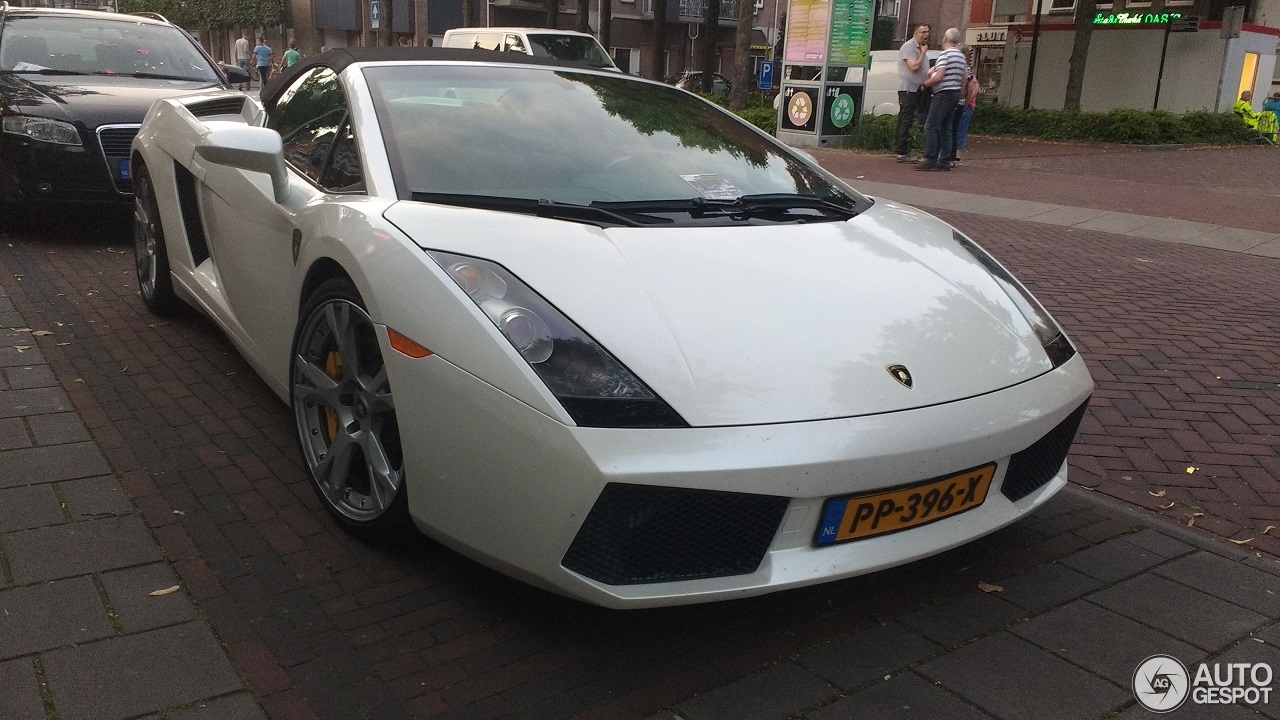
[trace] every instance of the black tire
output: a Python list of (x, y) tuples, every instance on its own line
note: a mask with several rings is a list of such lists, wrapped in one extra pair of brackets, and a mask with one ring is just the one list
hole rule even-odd
[(139, 163), (134, 176), (135, 199), (134, 204), (134, 240), (135, 272), (143, 302), (153, 314), (164, 316), (171, 315), (182, 306), (174, 291), (166, 244), (153, 184), (146, 166)]
[(404, 458), (391, 390), (374, 325), (355, 286), (344, 277), (324, 281), (304, 303), (295, 331), (290, 369), (291, 401), (302, 458), (313, 488), (328, 512), (350, 531), (363, 535), (382, 536), (401, 533), (410, 527), (404, 469)]

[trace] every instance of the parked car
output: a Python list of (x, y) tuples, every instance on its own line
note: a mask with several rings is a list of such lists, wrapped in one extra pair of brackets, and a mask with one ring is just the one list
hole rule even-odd
[[(102, 12), (21, 7), (12, 7), (0, 4), (0, 114), (3, 124), (0, 134), (0, 204), (36, 201), (130, 203), (133, 186), (128, 164), (130, 144), (146, 112), (157, 98), (221, 91), (231, 87), (225, 74), (185, 31), (160, 18)], [(236, 103), (230, 95), (221, 101), (227, 108)]]
[[(695, 92), (700, 92), (702, 88), (702, 71), (684, 71), (668, 78), (667, 83), (680, 88)], [(732, 81), (716, 71), (712, 78), (712, 95), (728, 95), (732, 87)]]
[(463, 28), (447, 30), (442, 40), (442, 47), (522, 53), (536, 57), (542, 57), (583, 64), (600, 69), (621, 71), (615, 64), (609, 54), (592, 35), (569, 30), (551, 30), (539, 28), (494, 27), (490, 28)]
[(155, 104), (134, 142), (136, 264), (143, 303), (160, 313), (185, 300), (210, 315), (275, 393), (291, 407), (304, 466), (324, 508), (341, 524), (360, 534), (411, 523), (440, 541), (500, 571), (568, 596), (618, 608), (712, 601), (831, 581), (926, 557), (993, 531), (1035, 510), (1066, 484), (1067, 452), (1094, 385), (1084, 363), (1048, 312), (973, 240), (925, 212), (865, 197), (778, 141), (701, 98), (657, 82), (522, 55), (443, 49), (336, 49), (292, 67), (240, 116), (213, 121), (198, 112), (208, 98), (171, 98)]

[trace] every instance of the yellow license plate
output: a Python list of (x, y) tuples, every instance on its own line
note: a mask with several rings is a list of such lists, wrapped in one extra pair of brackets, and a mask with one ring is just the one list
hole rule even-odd
[(841, 497), (826, 500), (814, 543), (821, 546), (858, 540), (917, 527), (976, 508), (984, 502), (996, 469), (995, 462), (950, 476), (873, 495)]

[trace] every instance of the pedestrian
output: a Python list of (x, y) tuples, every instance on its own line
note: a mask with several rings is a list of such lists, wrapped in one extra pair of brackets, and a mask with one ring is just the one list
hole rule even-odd
[(918, 166), (917, 170), (949, 170), (952, 151), (951, 120), (959, 106), (961, 92), (967, 73), (967, 62), (963, 53), (958, 48), (962, 37), (958, 28), (949, 28), (944, 34), (942, 43), (943, 51), (925, 81), (925, 85), (933, 89), (925, 127), (925, 161)]
[(1272, 112), (1279, 116), (1280, 116), (1280, 91), (1277, 91), (1264, 102), (1263, 110)]
[(301, 58), (301, 54), (297, 49), (295, 40), (290, 40), (288, 43), (288, 48), (284, 54), (284, 62), (286, 68), (291, 67), (298, 63)]
[(898, 90), (899, 110), (895, 135), (894, 152), (899, 162), (915, 162), (915, 158), (910, 154), (910, 137), (912, 125), (918, 113), (922, 111), (922, 95), (926, 94), (925, 81), (928, 75), (927, 58), (927, 51), (929, 39), (929, 26), (919, 24), (911, 38), (902, 45), (899, 52), (898, 73)]
[[(249, 76), (251, 72), (250, 36), (249, 31), (245, 31), (242, 37), (235, 40), (235, 48), (234, 48), (236, 64)], [(250, 88), (247, 82), (241, 85), (240, 90), (246, 91)]]
[(949, 161), (952, 167), (961, 164), (957, 153), (966, 147), (967, 134), (980, 89), (976, 76), (975, 66), (970, 57), (965, 83), (961, 94), (959, 107), (953, 116), (952, 129), (952, 151)]
[(256, 64), (261, 85), (264, 89), (268, 81), (271, 73), (271, 66), (272, 52), (271, 48), (266, 45), (265, 37), (259, 36), (257, 45), (253, 50), (256, 60)]

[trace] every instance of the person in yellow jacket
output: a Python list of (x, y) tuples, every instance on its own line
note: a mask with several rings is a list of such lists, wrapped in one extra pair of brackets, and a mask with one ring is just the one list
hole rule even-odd
[(1274, 145), (1277, 141), (1277, 136), (1280, 125), (1274, 112), (1267, 111), (1257, 112), (1253, 110), (1252, 105), (1253, 95), (1251, 91), (1244, 91), (1233, 106), (1233, 112), (1239, 116), (1247, 127), (1258, 132), (1268, 139)]

